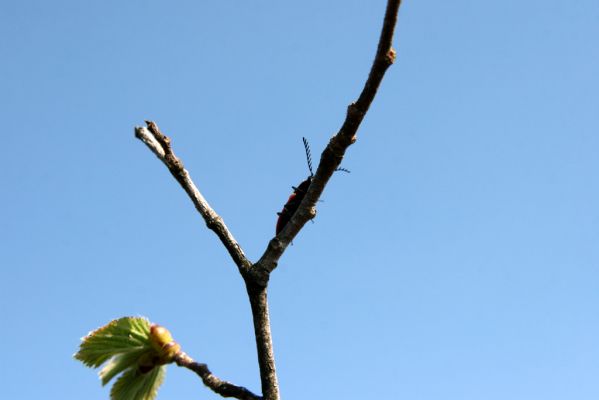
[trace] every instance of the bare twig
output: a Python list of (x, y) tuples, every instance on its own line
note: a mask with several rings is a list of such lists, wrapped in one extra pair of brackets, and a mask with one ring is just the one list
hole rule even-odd
[(266, 291), (270, 274), (276, 268), (278, 261), (288, 245), (309, 219), (316, 215), (315, 206), (327, 183), (335, 170), (340, 164), (347, 148), (356, 141), (356, 133), (375, 96), (386, 70), (395, 61), (395, 51), (391, 48), (393, 33), (401, 0), (388, 0), (383, 26), (376, 55), (367, 80), (357, 101), (349, 105), (345, 121), (337, 134), (332, 138), (321, 156), (320, 162), (311, 184), (300, 206), (280, 234), (270, 241), (264, 254), (256, 264), (252, 265), (220, 217), (208, 204), (194, 184), (180, 159), (174, 155), (169, 138), (162, 134), (154, 122), (146, 121), (147, 127), (135, 127), (136, 137), (143, 141), (166, 166), (187, 193), (206, 222), (207, 226), (216, 233), (232, 257), (245, 281), (252, 309), (262, 387), (262, 397), (255, 395), (248, 390), (223, 381), (212, 375), (207, 366), (196, 362), (184, 353), (179, 354), (176, 359), (177, 364), (196, 372), (207, 386), (224, 397), (233, 397), (244, 400), (276, 400), (280, 399), (273, 351)]
[(251, 270), (255, 280), (261, 282), (277, 267), (278, 261), (289, 244), (302, 228), (308, 220), (312, 219), (316, 214), (315, 206), (325, 187), (335, 170), (339, 166), (348, 147), (356, 141), (356, 133), (374, 98), (385, 73), (395, 60), (396, 54), (392, 46), (393, 35), (401, 0), (389, 0), (387, 6), (377, 50), (368, 78), (357, 101), (349, 105), (346, 117), (338, 133), (333, 136), (321, 156), (320, 162), (311, 184), (300, 206), (280, 234), (271, 240), (259, 261), (255, 263)]
[(244, 387), (234, 385), (234, 384), (224, 381), (213, 375), (206, 364), (199, 363), (195, 361), (184, 352), (180, 352), (174, 359), (177, 365), (190, 369), (200, 377), (205, 385), (215, 392), (223, 397), (231, 397), (243, 400), (262, 400), (262, 397), (253, 393)]
[(251, 305), (254, 324), (254, 328), (261, 379), (262, 390), (262, 394), (265, 400), (279, 400), (279, 388), (275, 365), (275, 361), (269, 317), (269, 312), (267, 298), (267, 288), (253, 283), (246, 280), (246, 285)]
[(208, 228), (215, 232), (233, 259), (242, 275), (246, 275), (251, 266), (251, 262), (247, 258), (242, 249), (228, 229), (223, 220), (210, 206), (194, 184), (188, 172), (185, 168), (181, 160), (177, 158), (172, 150), (170, 138), (163, 134), (155, 123), (151, 121), (146, 121), (147, 127), (135, 127), (135, 136), (146, 144), (150, 149), (167, 167), (173, 176), (184, 189), (205, 221)]
[[(262, 280), (263, 285), (259, 285), (253, 282), (249, 273), (252, 264), (246, 257), (241, 248), (227, 228), (222, 219), (209, 205), (203, 197), (191, 179), (181, 160), (172, 151), (170, 139), (162, 133), (154, 122), (146, 121), (147, 127), (135, 127), (135, 136), (143, 141), (151, 150), (167, 167), (171, 173), (184, 189), (206, 222), (208, 227), (216, 233), (231, 255), (246, 283), (252, 310), (263, 394), (265, 400), (279, 400), (279, 391), (276, 374), (270, 326), (268, 306), (266, 294), (267, 276)], [(199, 371), (209, 371), (204, 364), (193, 363), (190, 357), (180, 358), (177, 363), (192, 369), (201, 376), (205, 384), (210, 387), (216, 392), (226, 397), (222, 391), (218, 391), (207, 382), (216, 382), (214, 375), (201, 375)], [(223, 381), (216, 381), (223, 383), (219, 388), (235, 387)], [(242, 392), (257, 397), (249, 392)], [(237, 397), (247, 399), (253, 397)]]

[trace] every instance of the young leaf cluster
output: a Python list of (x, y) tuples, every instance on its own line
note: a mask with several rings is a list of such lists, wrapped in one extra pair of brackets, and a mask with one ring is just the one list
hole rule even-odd
[(172, 339), (168, 330), (157, 325), (151, 325), (147, 319), (139, 317), (125, 317), (115, 320), (91, 332), (83, 338), (79, 351), (73, 356), (89, 367), (96, 368), (104, 365), (99, 374), (102, 384), (105, 385), (116, 376), (121, 374), (112, 387), (110, 395), (112, 400), (152, 400), (156, 397), (157, 391), (164, 379), (165, 369), (164, 364), (171, 362), (179, 347)]

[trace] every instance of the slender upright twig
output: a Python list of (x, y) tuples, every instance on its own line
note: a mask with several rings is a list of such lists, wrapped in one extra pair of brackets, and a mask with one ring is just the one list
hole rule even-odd
[(276, 268), (280, 258), (289, 244), (307, 222), (316, 215), (315, 206), (332, 174), (340, 164), (348, 147), (356, 141), (356, 133), (374, 98), (386, 71), (394, 63), (396, 54), (392, 47), (392, 39), (401, 0), (388, 0), (382, 29), (375, 58), (363, 89), (356, 101), (348, 106), (347, 115), (338, 133), (333, 136), (321, 156), (319, 164), (310, 186), (301, 204), (283, 230), (271, 240), (259, 261), (253, 264), (246, 257), (241, 247), (227, 228), (223, 220), (210, 206), (196, 187), (180, 159), (176, 157), (171, 147), (170, 139), (162, 133), (154, 122), (146, 121), (147, 127), (135, 127), (135, 135), (146, 144), (167, 167), (171, 173), (187, 193), (209, 228), (216, 233), (236, 264), (245, 282), (252, 310), (262, 388), (262, 397), (256, 395), (244, 388), (216, 378), (204, 364), (197, 363), (184, 354), (177, 358), (177, 364), (196, 372), (207, 386), (224, 397), (233, 397), (243, 400), (280, 400), (272, 342), (267, 297), (267, 289), (270, 273)]
[(368, 78), (357, 101), (349, 105), (345, 119), (338, 133), (332, 137), (328, 145), (323, 152), (318, 167), (308, 191), (299, 207), (283, 231), (269, 242), (266, 250), (259, 261), (255, 263), (251, 270), (258, 280), (267, 276), (277, 267), (278, 261), (289, 244), (302, 228), (308, 220), (313, 219), (316, 213), (315, 207), (327, 183), (336, 169), (340, 164), (348, 147), (356, 141), (356, 133), (375, 96), (386, 71), (395, 61), (396, 53), (392, 46), (393, 35), (401, 0), (389, 0), (387, 6), (377, 51)]

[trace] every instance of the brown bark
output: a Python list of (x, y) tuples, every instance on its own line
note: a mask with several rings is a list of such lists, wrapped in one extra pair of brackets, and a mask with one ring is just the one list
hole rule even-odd
[(331, 139), (321, 156), (317, 170), (305, 196), (297, 210), (280, 233), (270, 241), (262, 257), (254, 265), (249, 261), (220, 216), (213, 210), (196, 187), (182, 162), (173, 152), (170, 139), (162, 133), (154, 122), (146, 121), (147, 127), (135, 127), (135, 136), (143, 141), (167, 167), (173, 176), (187, 193), (206, 223), (207, 227), (215, 232), (231, 256), (245, 281), (252, 311), (262, 387), (262, 397), (256, 395), (244, 388), (219, 379), (213, 375), (205, 364), (197, 363), (184, 353), (180, 353), (175, 360), (178, 365), (188, 368), (200, 376), (205, 384), (215, 392), (225, 397), (233, 397), (244, 400), (279, 400), (280, 396), (277, 378), (270, 326), (267, 296), (267, 289), (270, 273), (276, 268), (280, 258), (289, 244), (307, 222), (316, 215), (315, 206), (327, 183), (340, 164), (348, 147), (356, 141), (356, 133), (373, 101), (386, 71), (395, 61), (396, 54), (391, 44), (401, 0), (388, 0), (382, 29), (376, 54), (367, 80), (357, 100), (348, 106), (346, 117), (339, 131)]

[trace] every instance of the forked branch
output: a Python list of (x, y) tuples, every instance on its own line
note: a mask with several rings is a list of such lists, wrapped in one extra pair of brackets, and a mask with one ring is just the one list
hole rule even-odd
[(366, 82), (357, 100), (348, 106), (346, 117), (339, 131), (331, 139), (321, 156), (319, 164), (310, 186), (301, 204), (285, 227), (275, 238), (271, 239), (264, 253), (258, 262), (252, 265), (218, 214), (212, 209), (196, 187), (180, 159), (172, 151), (170, 139), (161, 132), (155, 123), (146, 120), (147, 127), (135, 127), (135, 136), (143, 141), (167, 167), (173, 176), (187, 193), (209, 228), (215, 232), (233, 259), (245, 281), (252, 309), (260, 370), (263, 397), (257, 396), (246, 389), (221, 380), (212, 375), (206, 365), (197, 363), (187, 356), (181, 356), (176, 361), (178, 365), (186, 367), (197, 373), (208, 387), (225, 397), (234, 397), (245, 400), (276, 400), (280, 398), (275, 367), (266, 293), (270, 273), (276, 268), (280, 258), (289, 244), (307, 222), (316, 215), (315, 206), (327, 183), (340, 164), (348, 147), (356, 141), (356, 133), (374, 98), (386, 71), (395, 61), (396, 54), (391, 45), (401, 0), (388, 0), (382, 29), (376, 54)]

